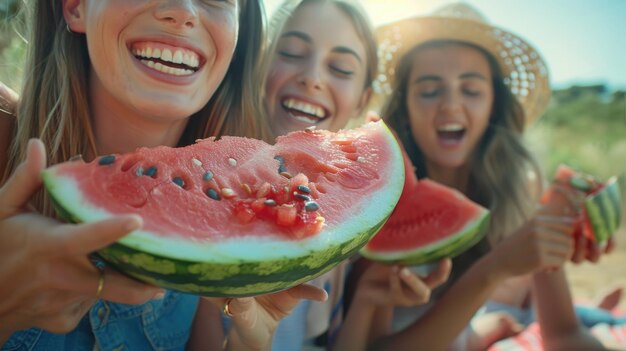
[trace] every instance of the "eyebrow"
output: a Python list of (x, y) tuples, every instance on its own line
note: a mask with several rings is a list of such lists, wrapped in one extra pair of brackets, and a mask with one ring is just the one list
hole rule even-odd
[[(280, 38), (296, 37), (308, 43), (313, 43), (312, 38), (307, 34), (303, 32), (297, 31), (289, 31), (282, 34)], [(354, 56), (362, 64), (362, 59), (357, 52), (350, 48), (345, 46), (336, 46), (331, 51), (335, 53), (344, 54), (348, 54)]]
[[(462, 79), (467, 79), (476, 78), (482, 80), (487, 81), (487, 78), (482, 74), (481, 73), (472, 71), (473, 72), (469, 72), (461, 74), (459, 78)], [(443, 79), (439, 76), (433, 75), (425, 75), (417, 78), (415, 81), (416, 84), (425, 81), (440, 81)]]

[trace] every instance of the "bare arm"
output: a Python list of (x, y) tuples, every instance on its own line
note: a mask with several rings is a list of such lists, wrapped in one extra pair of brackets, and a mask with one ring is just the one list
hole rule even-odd
[[(366, 268), (359, 277), (355, 277), (357, 286), (345, 320), (333, 345), (333, 350), (348, 351), (354, 350), (356, 351), (365, 350), (368, 344), (377, 339), (390, 333), (394, 306), (415, 306), (428, 302), (432, 289), (447, 281), (451, 268), (451, 260), (442, 260), (433, 272), (422, 278), (413, 273), (407, 267), (385, 265), (380, 263), (374, 263), (363, 259), (355, 265), (358, 271), (359, 263), (364, 264)], [(354, 284), (354, 280), (349, 280), (347, 284)]]
[(487, 299), (493, 290), (504, 277), (496, 274), (490, 267), (497, 263), (488, 255), (476, 262), (436, 303), (423, 317), (406, 329), (402, 331), (379, 340), (373, 345), (372, 349), (379, 350), (412, 350), (419, 341), (420, 348), (426, 350), (439, 350), (446, 349), (450, 343), (466, 326), (474, 314)]
[(567, 280), (563, 268), (553, 272), (541, 272), (533, 274), (532, 293), (537, 312), (537, 318), (540, 325), (545, 348), (549, 350), (603, 350), (601, 343), (591, 336), (586, 329), (580, 325), (574, 311), (573, 304)]

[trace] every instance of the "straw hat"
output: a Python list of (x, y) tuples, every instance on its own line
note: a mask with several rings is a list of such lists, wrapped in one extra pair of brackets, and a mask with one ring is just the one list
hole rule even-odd
[(373, 85), (377, 96), (376, 100), (381, 101), (390, 94), (393, 86), (395, 68), (399, 59), (408, 51), (418, 45), (435, 40), (450, 40), (466, 42), (481, 47), (494, 57), (502, 70), (506, 83), (523, 107), (526, 114), (526, 124), (528, 125), (544, 112), (548, 104), (551, 93), (547, 67), (539, 53), (528, 43), (518, 36), (501, 28), (489, 24), (485, 17), (472, 7), (463, 3), (454, 3), (443, 7), (435, 11), (430, 15), (404, 19), (376, 28), (376, 35), (379, 46), (379, 74)]

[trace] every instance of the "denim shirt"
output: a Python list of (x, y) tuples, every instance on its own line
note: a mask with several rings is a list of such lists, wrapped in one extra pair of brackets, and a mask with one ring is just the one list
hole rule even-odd
[(93, 351), (96, 341), (100, 351), (127, 350), (184, 350), (190, 335), (191, 328), (199, 299), (197, 296), (167, 291), (163, 299), (151, 301), (142, 305), (130, 305), (118, 304), (99, 300), (82, 319), (74, 330), (66, 334), (54, 334), (34, 328), (17, 332), (12, 335), (2, 347), (1, 351), (26, 350), (56, 350)]

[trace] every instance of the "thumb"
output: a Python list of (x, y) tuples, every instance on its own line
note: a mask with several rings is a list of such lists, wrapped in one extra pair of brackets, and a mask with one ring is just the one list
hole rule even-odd
[(32, 139), (28, 142), (26, 159), (17, 167), (15, 171), (0, 190), (0, 218), (4, 218), (13, 214), (23, 209), (27, 204), (32, 195), (40, 188), (42, 183), (41, 176), (41, 171), (46, 167), (46, 159), (45, 148), (40, 139)]

